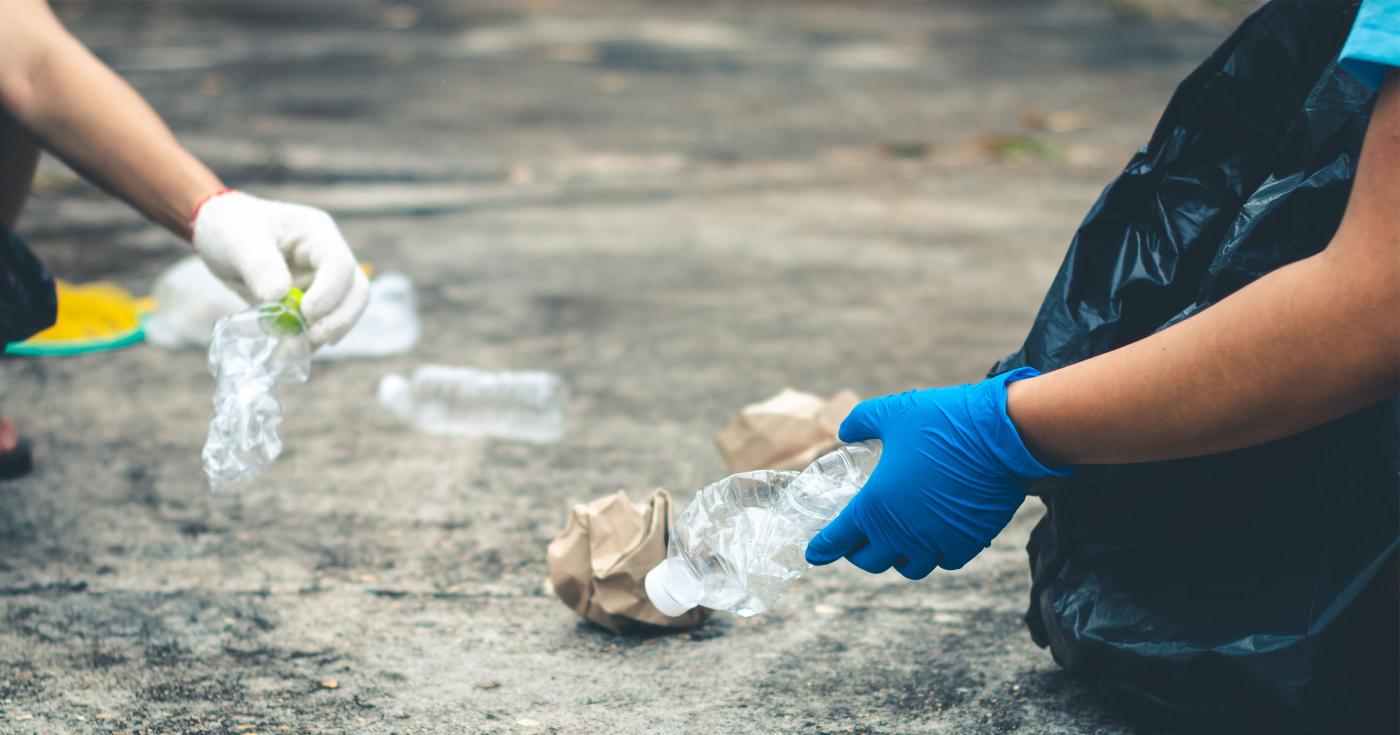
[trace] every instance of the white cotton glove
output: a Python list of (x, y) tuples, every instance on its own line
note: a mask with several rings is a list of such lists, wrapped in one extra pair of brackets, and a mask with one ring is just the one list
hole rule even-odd
[(211, 271), (255, 304), (280, 301), (294, 284), (305, 291), (301, 304), (309, 340), (316, 347), (339, 340), (353, 325), (366, 307), (369, 292), (368, 281), (332, 218), (326, 212), (311, 207), (260, 199), (235, 190), (211, 196), (197, 209), (192, 225), (194, 247)]

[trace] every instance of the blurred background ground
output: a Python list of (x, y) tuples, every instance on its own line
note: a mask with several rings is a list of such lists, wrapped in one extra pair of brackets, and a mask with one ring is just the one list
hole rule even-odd
[[(362, 258), (419, 284), (426, 337), (413, 355), (388, 361), (316, 365), (310, 384), (285, 390), (287, 453), (265, 476), (218, 497), (204, 491), (199, 466), (212, 386), (201, 355), (144, 347), (72, 359), (0, 361), (0, 403), (37, 445), (37, 473), (0, 487), (0, 732), (736, 733), (1127, 732), (1131, 728), (1031, 643), (1020, 620), (1029, 584), (1022, 544), (1041, 507), (1030, 501), (1006, 534), (965, 570), (913, 584), (840, 566), (812, 572), (771, 613), (745, 621), (722, 615), (697, 634), (630, 640), (582, 624), (545, 589), (544, 547), (576, 500), (666, 486), (681, 499), (725, 472), (711, 438), (740, 407), (789, 385), (821, 393), (849, 386), (866, 395), (974, 379), (1019, 344), (1076, 224), (1106, 182), (1145, 139), (1175, 83), (1220, 41), (1249, 4), (1060, 1), (1055, 2), (619, 4), (615, 3), (88, 2), (59, 6), (76, 33), (150, 98), (186, 143), (236, 187), (330, 209)], [(560, 371), (574, 386), (574, 420), (564, 441), (547, 447), (427, 438), (388, 419), (372, 400), (378, 376), (427, 361)], [(49, 161), (21, 230), (60, 278), (113, 280), (141, 294), (183, 247)]]

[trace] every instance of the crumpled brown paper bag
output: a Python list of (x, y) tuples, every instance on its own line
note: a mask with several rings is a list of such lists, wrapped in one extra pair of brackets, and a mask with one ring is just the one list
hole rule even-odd
[(716, 437), (716, 445), (731, 472), (745, 472), (758, 469), (801, 470), (818, 457), (842, 444), (837, 435), (840, 423), (860, 400), (853, 391), (843, 390), (827, 398), (786, 388), (776, 395), (762, 402), (749, 405)]
[(673, 515), (671, 498), (664, 490), (658, 489), (642, 503), (634, 505), (622, 491), (588, 503), (575, 506), (566, 527), (548, 546), (547, 559), (554, 591), (562, 601), (580, 616), (617, 633), (625, 633), (647, 625), (684, 629), (697, 627), (708, 617), (710, 610), (698, 607), (675, 619), (664, 615), (648, 601), (644, 588), (645, 574), (666, 558), (668, 536)]

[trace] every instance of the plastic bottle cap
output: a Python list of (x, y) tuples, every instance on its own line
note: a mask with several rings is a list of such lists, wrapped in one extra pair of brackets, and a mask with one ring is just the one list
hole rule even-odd
[(303, 290), (293, 286), (280, 302), (286, 309), (287, 313), (277, 319), (277, 324), (293, 334), (301, 334), (304, 330), (304, 318), (301, 311), (301, 302), (304, 295)]
[(652, 604), (663, 614), (672, 617), (678, 617), (697, 606), (703, 593), (703, 587), (692, 571), (686, 565), (673, 563), (672, 559), (667, 559), (650, 571), (645, 577), (644, 584), (647, 595)]
[(377, 393), (380, 404), (397, 415), (406, 417), (412, 412), (412, 399), (410, 382), (406, 377), (400, 374), (387, 374), (381, 380), (378, 386)]

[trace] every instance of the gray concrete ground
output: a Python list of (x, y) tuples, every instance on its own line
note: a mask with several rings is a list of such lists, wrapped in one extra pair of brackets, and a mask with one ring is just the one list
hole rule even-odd
[[(287, 453), (265, 476), (218, 497), (203, 488), (198, 458), (211, 408), (203, 356), (144, 347), (71, 359), (0, 361), (0, 403), (37, 445), (37, 473), (0, 487), (0, 732), (736, 733), (1125, 732), (1131, 728), (1031, 643), (1020, 621), (1029, 582), (1022, 545), (1041, 508), (1031, 501), (997, 543), (963, 571), (914, 583), (841, 565), (812, 572), (771, 613), (744, 621), (721, 614), (700, 633), (623, 639), (581, 623), (545, 589), (544, 548), (576, 500), (664, 485), (681, 499), (724, 472), (711, 438), (739, 407), (789, 385), (822, 392), (849, 386), (867, 395), (973, 379), (1019, 343), (1078, 219), (1152, 126), (1174, 84), (1230, 30), (1214, 16), (1145, 19), (1127, 2), (645, 5), (589, 4), (93, 3), (61, 6), (77, 33), (148, 95), (186, 142), (235, 186), (331, 209), (363, 259), (410, 274), (420, 286), (426, 337), (410, 357), (316, 366), (311, 383), (285, 390)], [(431, 438), (398, 426), (372, 400), (377, 377), (427, 361), (561, 371), (574, 386), (574, 419), (566, 439), (551, 447)], [(113, 280), (141, 293), (183, 247), (50, 162), (22, 229), (60, 278)]]

